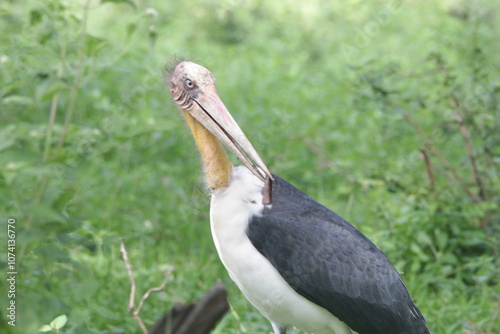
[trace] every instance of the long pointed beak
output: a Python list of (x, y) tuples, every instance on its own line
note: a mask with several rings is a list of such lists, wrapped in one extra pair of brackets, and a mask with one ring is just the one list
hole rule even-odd
[(215, 85), (207, 85), (200, 91), (194, 99), (194, 103), (188, 112), (222, 142), (230, 151), (234, 153), (241, 162), (254, 174), (265, 183), (266, 176), (272, 180), (273, 178), (271, 173), (250, 142), (231, 115), (219, 97), (216, 90)]

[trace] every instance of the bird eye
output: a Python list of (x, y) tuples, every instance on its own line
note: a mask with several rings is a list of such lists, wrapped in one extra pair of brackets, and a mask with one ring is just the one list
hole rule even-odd
[(185, 84), (188, 89), (190, 89), (194, 88), (195, 85), (194, 84), (190, 79), (185, 79)]

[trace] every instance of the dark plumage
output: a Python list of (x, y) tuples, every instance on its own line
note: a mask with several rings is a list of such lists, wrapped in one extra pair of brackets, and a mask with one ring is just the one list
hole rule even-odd
[(359, 334), (422, 334), (429, 333), (424, 318), (413, 302), (400, 276), (384, 254), (364, 235), (338, 215), (314, 200), (278, 176), (274, 176), (272, 209), (265, 208), (262, 216), (252, 216), (247, 229), (247, 234), (255, 248), (268, 259), (292, 288), (302, 296), (326, 309)]

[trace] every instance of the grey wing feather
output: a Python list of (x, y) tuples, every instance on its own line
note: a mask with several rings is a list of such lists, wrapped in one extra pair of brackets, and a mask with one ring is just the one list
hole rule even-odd
[(252, 243), (273, 265), (293, 289), (303, 296), (326, 309), (360, 334), (422, 334), (429, 333), (424, 318), (413, 302), (400, 276), (382, 252), (365, 236), (335, 213), (315, 201), (276, 175), (273, 185), (273, 201), (271, 209), (264, 210), (263, 215), (252, 217), (248, 226), (247, 233)]

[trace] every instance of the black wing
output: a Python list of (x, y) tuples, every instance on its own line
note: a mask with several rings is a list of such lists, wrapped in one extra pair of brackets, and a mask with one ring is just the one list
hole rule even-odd
[(265, 209), (262, 216), (253, 216), (248, 224), (247, 234), (255, 248), (268, 259), (295, 291), (306, 298), (328, 310), (352, 329), (360, 334), (422, 334), (429, 333), (424, 318), (413, 302), (400, 276), (383, 253), (363, 234), (332, 211), (323, 206), (281, 178), (275, 176), (272, 194), (272, 209)]

